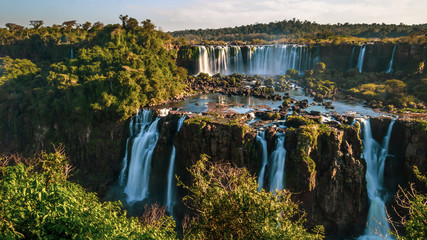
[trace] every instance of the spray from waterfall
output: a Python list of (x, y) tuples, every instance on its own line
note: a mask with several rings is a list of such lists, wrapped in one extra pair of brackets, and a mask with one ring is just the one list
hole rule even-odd
[(284, 187), (285, 167), (286, 153), (286, 149), (284, 148), (285, 134), (283, 133), (277, 133), (276, 146), (276, 148), (270, 157), (270, 161), (271, 165), (270, 170), (270, 191), (274, 191), (276, 189), (281, 191)]
[[(166, 202), (167, 210), (171, 213), (172, 213), (174, 201), (174, 190), (173, 188), (174, 184), (174, 180), (173, 182), (175, 160), (176, 150), (175, 146), (173, 144), (170, 160), (169, 169), (168, 167), (167, 185)], [(186, 115), (183, 115), (178, 121), (177, 132), (179, 132), (180, 128), (181, 128), (186, 117)]]
[(389, 64), (389, 65), (386, 72), (390, 74), (391, 73), (393, 72), (393, 67), (392, 69), (393, 65), (393, 62), (396, 48), (396, 44), (393, 48), (392, 54), (391, 57)]
[(371, 130), (370, 121), (365, 119), (361, 119), (363, 135), (363, 156), (366, 161), (367, 167), (366, 174), (367, 188), (370, 205), (367, 222), (367, 227), (365, 230), (365, 235), (359, 237), (359, 240), (382, 239), (394, 239), (388, 232), (390, 228), (387, 219), (387, 215), (385, 209), (384, 195), (385, 195), (383, 188), (384, 186), (384, 169), (385, 161), (388, 155), (388, 151), (391, 133), (394, 121), (391, 121), (386, 134), (381, 144), (381, 145), (373, 139)]
[(364, 59), (366, 47), (366, 45), (361, 45), (360, 49), (359, 54), (357, 65), (357, 69), (358, 68), (360, 73), (362, 73), (362, 71)]
[[(285, 74), (288, 69), (293, 69), (298, 70), (301, 75), (306, 70), (313, 69), (315, 64), (320, 60), (317, 51), (313, 54), (313, 49), (309, 47), (300, 45), (272, 45), (270, 46), (248, 46), (244, 47), (236, 46), (211, 46), (207, 48), (204, 46), (198, 46), (199, 57), (198, 58), (197, 74), (203, 72), (212, 75), (219, 73), (225, 75), (229, 75), (234, 73), (238, 73), (250, 75), (258, 74), (265, 75), (270, 75)], [(248, 48), (243, 53), (242, 48)]]
[(158, 133), (157, 126), (159, 118), (152, 122), (151, 117), (152, 114), (150, 110), (145, 110), (136, 114), (130, 123), (131, 135), (128, 140), (127, 145), (132, 141), (132, 146), (130, 155), (127, 154), (128, 148), (126, 151), (123, 167), (119, 180), (124, 185), (124, 179), (127, 179), (124, 191), (127, 195), (127, 200), (129, 203), (142, 200), (148, 197), (149, 189), (149, 177), (151, 170), (151, 158), (158, 139)]
[(258, 188), (259, 192), (264, 186), (264, 183), (265, 169), (268, 162), (268, 153), (267, 144), (265, 136), (265, 131), (261, 131), (257, 133), (256, 139), (259, 143), (260, 142), (262, 150), (262, 163), (260, 172), (258, 178), (259, 187)]
[(199, 55), (198, 60), (198, 73), (196, 74), (203, 73), (210, 73), (209, 62), (208, 56), (208, 52), (206, 48), (207, 47), (202, 46), (198, 46), (198, 51)]

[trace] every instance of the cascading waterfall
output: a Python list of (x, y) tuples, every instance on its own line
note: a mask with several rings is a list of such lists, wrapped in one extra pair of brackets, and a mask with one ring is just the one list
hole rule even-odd
[[(173, 144), (170, 160), (169, 169), (168, 167), (167, 186), (167, 191), (166, 202), (167, 210), (171, 213), (173, 209), (173, 205), (174, 193), (173, 189), (174, 181), (173, 182), (175, 158), (176, 150), (175, 146)], [(181, 128), (186, 117), (186, 115), (184, 115), (178, 120), (177, 132), (179, 132), (180, 128)]]
[(383, 183), (384, 185), (384, 166), (386, 158), (388, 155), (388, 150), (390, 138), (394, 121), (391, 121), (386, 134), (381, 145), (372, 138), (372, 133), (369, 120), (363, 119), (361, 121), (363, 129), (363, 156), (366, 161), (367, 165), (366, 177), (368, 196), (370, 200), (370, 205), (367, 222), (367, 227), (365, 230), (365, 235), (359, 237), (360, 240), (377, 239), (394, 239), (388, 232), (390, 228), (387, 219), (387, 215), (385, 209)]
[(276, 148), (270, 157), (270, 161), (271, 165), (270, 170), (270, 191), (274, 191), (276, 189), (281, 191), (284, 187), (284, 180), (286, 153), (286, 149), (284, 148), (285, 134), (283, 133), (277, 133), (276, 146)]
[(349, 65), (348, 69), (352, 69), (353, 67), (353, 61), (355, 49), (355, 47), (353, 47), (352, 50), (349, 61), (349, 62), (348, 66)]
[(203, 46), (198, 46), (199, 57), (198, 58), (198, 73), (208, 73), (210, 72), (209, 63), (208, 53), (207, 49)]
[(157, 126), (159, 118), (152, 122), (151, 121), (151, 116), (152, 114), (150, 110), (145, 110), (142, 112), (138, 112), (131, 121), (130, 126), (131, 130), (131, 134), (128, 140), (127, 145), (132, 142), (132, 148), (129, 157), (127, 148), (123, 165), (124, 167), (119, 178), (119, 182), (124, 185), (124, 179), (126, 179), (126, 171), (127, 173), (127, 179), (124, 191), (127, 195), (127, 201), (130, 202), (140, 201), (148, 197), (149, 177), (151, 170), (151, 158), (158, 139), (158, 133)]
[(260, 172), (258, 178), (259, 187), (258, 190), (260, 190), (264, 187), (264, 183), (265, 169), (268, 162), (268, 153), (267, 144), (265, 136), (265, 131), (261, 131), (257, 133), (256, 139), (259, 143), (260, 142), (262, 150), (262, 164)]
[(396, 45), (393, 47), (393, 49), (391, 57), (388, 68), (386, 72), (389, 73), (389, 74), (393, 72), (393, 67), (392, 69), (394, 56), (395, 55)]
[(131, 138), (133, 135), (133, 124), (134, 118), (132, 118), (129, 125), (130, 131), (130, 137), (127, 139), (126, 144), (125, 151), (125, 155), (123, 159), (123, 166), (121, 172), (119, 176), (119, 185), (123, 187), (125, 184), (127, 174), (126, 173), (127, 169), (128, 149), (129, 142)]
[[(312, 53), (312, 49), (306, 46), (298, 45), (271, 45), (269, 46), (247, 46), (243, 47), (235, 46), (210, 46), (208, 49), (204, 46), (198, 46), (199, 56), (197, 64), (198, 73), (204, 72), (213, 75), (218, 73), (227, 75), (237, 73), (252, 75), (256, 74), (269, 75), (285, 74), (288, 69), (293, 69), (298, 70), (301, 75), (306, 70), (313, 69), (315, 64), (319, 61), (319, 57)], [(242, 51), (244, 47), (246, 51)]]
[(357, 69), (358, 68), (360, 73), (362, 73), (363, 64), (364, 60), (365, 51), (366, 49), (366, 45), (361, 45), (360, 49), (359, 54), (357, 65)]

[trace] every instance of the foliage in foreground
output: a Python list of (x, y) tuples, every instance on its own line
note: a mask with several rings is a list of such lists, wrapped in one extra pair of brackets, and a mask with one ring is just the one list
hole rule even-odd
[(176, 235), (174, 231), (175, 224), (171, 217), (162, 217), (143, 225), (137, 218), (129, 218), (120, 210), (120, 202), (100, 202), (96, 194), (87, 192), (79, 185), (66, 180), (69, 169), (65, 157), (62, 152), (58, 151), (50, 154), (42, 153), (38, 159), (32, 159), (37, 164), (26, 165), (20, 162), (15, 166), (7, 166), (7, 158), (1, 158), (0, 177), (0, 239), (66, 239), (70, 238), (75, 239), (175, 239)]
[(188, 170), (194, 179), (192, 185), (186, 186), (181, 180), (179, 184), (189, 191), (189, 195), (184, 198), (184, 202), (196, 213), (196, 217), (191, 220), (184, 221), (184, 238), (189, 239), (323, 239), (323, 227), (317, 227), (314, 234), (307, 231), (303, 226), (305, 219), (304, 213), (298, 210), (297, 205), (291, 201), (291, 195), (288, 191), (284, 190), (273, 193), (262, 190), (258, 192), (258, 186), (254, 177), (250, 175), (246, 169), (236, 168), (229, 165), (210, 163), (205, 155), (204, 157)]
[[(416, 191), (412, 184), (409, 190), (400, 189), (397, 196), (397, 201), (399, 206), (409, 211), (409, 214), (401, 219), (401, 224), (405, 226), (406, 230), (406, 234), (403, 236), (398, 236), (398, 240), (421, 239), (427, 239), (427, 195), (424, 193), (420, 193)], [(417, 167), (414, 167), (414, 172), (420, 182), (424, 183), (424, 188), (427, 187), (427, 180), (426, 176), (421, 175)]]

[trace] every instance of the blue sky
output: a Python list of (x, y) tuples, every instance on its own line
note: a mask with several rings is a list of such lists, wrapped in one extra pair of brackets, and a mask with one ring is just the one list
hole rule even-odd
[(100, 21), (106, 24), (120, 22), (118, 15), (126, 14), (139, 20), (151, 19), (154, 24), (166, 31), (188, 29), (230, 27), (257, 23), (255, 22), (265, 23), (295, 18), (302, 20), (314, 21), (318, 23), (374, 23), (393, 23), (398, 24), (402, 22), (408, 24), (427, 23), (427, 0), (174, 0), (43, 0), (0, 0), (0, 26), (4, 27), (5, 23), (13, 22), (27, 27), (30, 20), (43, 20), (45, 25), (60, 24), (65, 21), (72, 20), (82, 23), (86, 21), (93, 22)]

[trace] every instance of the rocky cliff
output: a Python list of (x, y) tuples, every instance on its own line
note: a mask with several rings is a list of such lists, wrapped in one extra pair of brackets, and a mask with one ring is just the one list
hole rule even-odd
[(41, 151), (52, 151), (54, 147), (58, 147), (63, 146), (67, 156), (71, 164), (76, 170), (72, 176), (72, 179), (85, 187), (86, 189), (100, 193), (101, 197), (110, 187), (115, 182), (120, 171), (121, 161), (124, 155), (124, 146), (128, 133), (128, 121), (114, 123), (100, 119), (94, 123), (74, 122), (68, 118), (67, 120), (59, 118), (51, 122), (40, 122), (36, 118), (32, 118), (28, 115), (22, 114), (20, 119), (15, 119), (9, 118), (7, 122), (0, 122), (0, 154), (18, 153), (24, 156), (30, 156)]
[[(398, 183), (405, 186), (409, 182), (417, 183), (417, 179), (412, 170), (414, 166), (417, 166), (421, 173), (427, 173), (427, 122), (406, 118), (396, 120), (396, 121), (393, 127), (390, 140), (389, 155), (386, 160), (385, 177), (385, 183), (387, 188), (391, 191), (396, 191)], [(371, 123), (374, 138), (378, 140), (382, 138), (391, 120), (390, 118), (372, 118)]]
[[(324, 225), (329, 233), (335, 232), (346, 233), (358, 226), (357, 230), (363, 231), (369, 202), (366, 193), (365, 168), (364, 160), (360, 158), (362, 146), (358, 131), (358, 127), (344, 126), (343, 127), (314, 124), (301, 126), (284, 130), (273, 126), (266, 129), (269, 156), (274, 150), (277, 131), (286, 131), (285, 147), (287, 151), (286, 168), (286, 187), (295, 193), (295, 201), (302, 201), (302, 207), (308, 214), (310, 226), (321, 224)], [(231, 162), (241, 167), (246, 167), (254, 175), (258, 174), (261, 164), (260, 147), (256, 140), (256, 130), (247, 127), (239, 124), (226, 124), (218, 122), (215, 117), (201, 116), (190, 116), (185, 120), (180, 132), (175, 134), (178, 116), (168, 116), (160, 128), (160, 137), (153, 158), (152, 173), (151, 177), (152, 183), (150, 187), (155, 191), (165, 185), (166, 173), (171, 150), (171, 143), (175, 144), (176, 150), (176, 174), (186, 182), (190, 181), (186, 168), (199, 159), (200, 154), (204, 153), (210, 155), (212, 161), (222, 161)], [(163, 192), (154, 193), (156, 200), (161, 201)], [(185, 192), (178, 192), (182, 196)]]
[(366, 162), (361, 158), (362, 148), (362, 143), (360, 139), (358, 126), (339, 125), (335, 126), (312, 124), (293, 129), (287, 129), (285, 147), (287, 149), (286, 170), (287, 188), (294, 192), (297, 200), (302, 201), (302, 205), (308, 215), (308, 223), (313, 224), (319, 224), (324, 225), (329, 235), (352, 234), (359, 235), (364, 228), (369, 203), (367, 197), (365, 174), (366, 170)]
[[(279, 131), (287, 133), (284, 145), (287, 151), (286, 158), (286, 171), (285, 186), (295, 194), (295, 200), (300, 202), (303, 209), (307, 212), (309, 225), (324, 225), (329, 235), (351, 234), (358, 235), (363, 231), (369, 204), (366, 191), (365, 162), (361, 157), (362, 147), (357, 123), (353, 126), (335, 123), (319, 124), (312, 120), (296, 121), (288, 117), (288, 129), (278, 128), (275, 124), (265, 129), (269, 155), (274, 151), (276, 135)], [(175, 165), (176, 173), (185, 183), (190, 181), (186, 168), (199, 159), (200, 153), (208, 154), (212, 161), (224, 161), (231, 162), (240, 167), (246, 167), (252, 174), (257, 175), (261, 165), (261, 146), (256, 141), (256, 130), (247, 126), (248, 115), (216, 116), (194, 115), (188, 116), (179, 132), (177, 132), (177, 123), (182, 113), (170, 114), (159, 122), (159, 139), (154, 152), (150, 180), (150, 192), (153, 201), (163, 202), (165, 196), (166, 177), (172, 146), (176, 146), (176, 160)], [(81, 125), (79, 129), (73, 131), (60, 124), (41, 126), (31, 130), (24, 127), (18, 131), (11, 129), (4, 129), (2, 134), (8, 133), (4, 139), (15, 151), (29, 149), (48, 149), (51, 140), (64, 143), (67, 153), (78, 172), (78, 176), (84, 176), (85, 185), (91, 189), (102, 193), (116, 180), (121, 169), (125, 141), (128, 134), (127, 126), (128, 122), (109, 124), (100, 122), (97, 126), (89, 125)], [(417, 165), (421, 172), (426, 172), (427, 146), (427, 126), (425, 122), (405, 119), (396, 120), (391, 136), (390, 155), (386, 161), (385, 180), (386, 186), (391, 193), (396, 190), (396, 186), (414, 180), (411, 168)], [(379, 141), (383, 138), (391, 119), (387, 118), (371, 118), (372, 136)], [(178, 215), (182, 216), (184, 207), (178, 204)], [(184, 196), (184, 192), (178, 188), (178, 196)], [(13, 133), (21, 134), (13, 137)]]
[[(427, 45), (409, 44), (400, 44), (376, 43), (374, 44), (367, 44), (365, 54), (363, 65), (363, 72), (385, 72), (388, 68), (389, 63), (391, 58), (394, 46), (396, 46), (396, 50), (393, 63), (393, 68), (394, 72), (399, 71), (413, 73), (418, 70), (420, 62), (427, 62)], [(320, 61), (325, 63), (328, 69), (332, 69), (343, 72), (356, 67), (360, 50), (360, 45), (342, 44), (336, 45), (314, 46), (311, 49), (313, 56), (318, 56)], [(184, 46), (178, 52), (178, 58), (177, 63), (181, 66), (187, 68), (190, 74), (195, 74), (197, 70), (196, 68), (196, 64), (198, 60), (198, 52), (196, 47)], [(247, 47), (241, 47), (243, 52), (247, 51)], [(352, 53), (353, 51), (353, 56), (351, 59)]]

